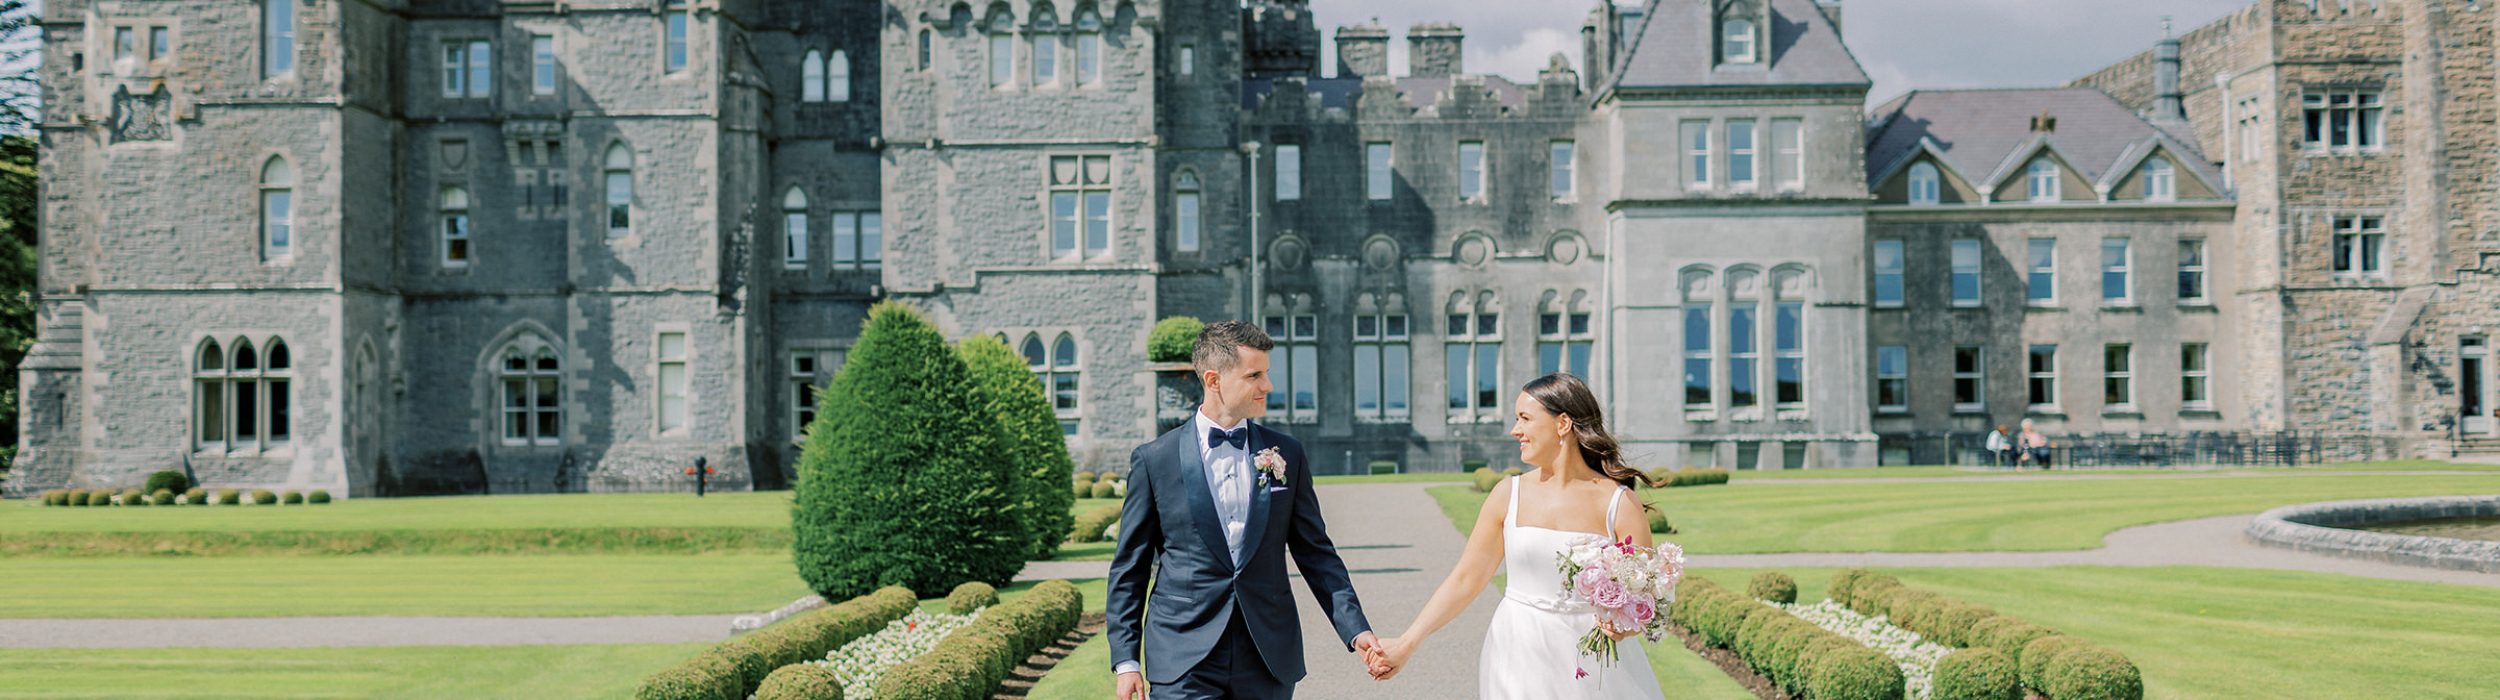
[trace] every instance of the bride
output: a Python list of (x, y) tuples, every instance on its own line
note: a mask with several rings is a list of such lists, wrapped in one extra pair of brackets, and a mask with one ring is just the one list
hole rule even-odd
[(1382, 642), (1379, 679), (1393, 678), (1427, 639), (1465, 609), (1491, 579), (1498, 566), (1507, 565), (1509, 578), (1484, 639), (1479, 667), (1482, 698), (1662, 698), (1660, 687), (1649, 667), (1637, 630), (1608, 630), (1620, 643), (1620, 659), (1608, 666), (1578, 652), (1578, 640), (1597, 625), (1593, 607), (1582, 597), (1565, 593), (1556, 555), (1578, 540), (1601, 537), (1617, 542), (1627, 533), (1637, 545), (1654, 546), (1643, 507), (1631, 490), (1645, 478), (1622, 463), (1617, 443), (1605, 429), (1599, 403), (1581, 379), (1559, 372), (1530, 381), (1517, 398), (1512, 437), (1518, 441), (1521, 460), (1537, 469), (1500, 482), (1485, 501), (1461, 559), (1403, 635)]

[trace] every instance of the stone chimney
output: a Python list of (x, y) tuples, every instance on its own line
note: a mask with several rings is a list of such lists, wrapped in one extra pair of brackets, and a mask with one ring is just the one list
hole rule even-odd
[(2181, 73), (2180, 42), (2171, 32), (2169, 17), (2163, 19), (2165, 36), (2155, 47), (2154, 91), (2155, 99), (2151, 116), (2158, 119), (2185, 120), (2180, 77)]
[(1817, 0), (1817, 7), (1833, 27), (1837, 36), (1842, 27), (1842, 0)]
[(1362, 78), (1376, 76), (1388, 77), (1388, 33), (1375, 19), (1366, 24), (1342, 26), (1336, 31), (1335, 41), (1338, 59), (1336, 78)]
[(1447, 23), (1426, 23), (1415, 25), (1408, 31), (1410, 76), (1420, 78), (1443, 78), (1464, 74), (1462, 49), (1464, 32), (1458, 25)]

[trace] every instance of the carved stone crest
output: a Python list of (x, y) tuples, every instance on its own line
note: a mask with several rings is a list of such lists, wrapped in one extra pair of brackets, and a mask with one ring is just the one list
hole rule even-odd
[(137, 95), (132, 94), (127, 86), (117, 88), (113, 99), (110, 126), (114, 142), (153, 141), (169, 141), (171, 134), (171, 98), (160, 84), (153, 92)]

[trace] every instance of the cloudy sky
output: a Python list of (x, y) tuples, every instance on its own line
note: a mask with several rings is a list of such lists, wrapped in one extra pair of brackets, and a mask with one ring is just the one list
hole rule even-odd
[[(2182, 33), (2250, 4), (2251, 0), (1844, 0), (1844, 37), (1874, 81), (1869, 102), (1880, 102), (1912, 89), (2059, 85), (2151, 46), (2161, 36), (2161, 17), (2169, 15)], [(1447, 21), (1460, 24), (1467, 32), (1465, 61), (1469, 72), (1491, 72), (1522, 81), (1532, 80), (1554, 52), (1564, 53), (1577, 69), (1580, 61), (1578, 27), (1596, 0), (1311, 0), (1323, 36), (1324, 70), (1334, 71), (1333, 40), (1335, 27), (1374, 18), (1391, 30), (1392, 72), (1405, 72), (1405, 28), (1420, 22)]]

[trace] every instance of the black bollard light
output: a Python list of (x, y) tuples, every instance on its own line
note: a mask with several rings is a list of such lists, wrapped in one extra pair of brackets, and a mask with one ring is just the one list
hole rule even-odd
[(696, 476), (696, 491), (698, 498), (703, 496), (707, 485), (709, 470), (706, 466), (707, 458), (699, 455), (691, 472)]

